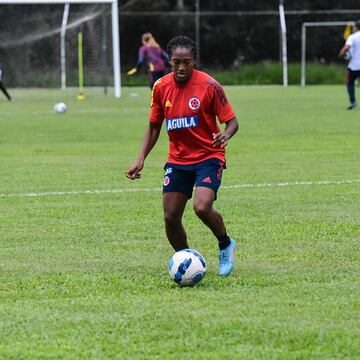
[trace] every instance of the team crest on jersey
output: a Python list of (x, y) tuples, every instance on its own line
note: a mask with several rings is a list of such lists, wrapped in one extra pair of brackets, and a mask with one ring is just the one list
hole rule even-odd
[(196, 97), (192, 97), (189, 101), (189, 103), (188, 104), (191, 110), (198, 110), (200, 107), (200, 100)]
[(163, 185), (166, 186), (170, 183), (170, 179), (167, 175), (166, 177), (165, 175)]

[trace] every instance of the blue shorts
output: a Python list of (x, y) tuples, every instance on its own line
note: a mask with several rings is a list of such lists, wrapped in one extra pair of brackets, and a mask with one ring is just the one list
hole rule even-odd
[(220, 187), (223, 169), (226, 168), (224, 162), (216, 158), (212, 158), (195, 164), (187, 165), (182, 165), (167, 163), (164, 167), (165, 172), (163, 186), (163, 193), (170, 192), (180, 192), (186, 194), (190, 200), (191, 199), (194, 186), (199, 187), (206, 187), (211, 188), (214, 192), (216, 201), (217, 192)]

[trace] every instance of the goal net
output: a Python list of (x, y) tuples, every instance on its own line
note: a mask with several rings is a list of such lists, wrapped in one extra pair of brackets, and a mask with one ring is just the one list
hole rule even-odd
[(78, 86), (79, 72), (79, 54), (78, 33), (82, 33), (83, 41), (82, 49), (84, 82), (84, 86), (105, 86), (114, 84), (113, 73), (113, 57), (111, 4), (107, 3), (97, 4), (55, 4), (27, 5), (19, 4), (5, 5), (0, 3), (0, 58), (9, 87), (34, 87), (59, 88)]

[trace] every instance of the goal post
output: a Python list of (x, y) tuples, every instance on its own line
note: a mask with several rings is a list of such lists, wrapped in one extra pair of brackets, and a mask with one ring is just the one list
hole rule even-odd
[(66, 70), (65, 45), (65, 37), (68, 18), (69, 12), (69, 5), (67, 2), (64, 7), (63, 17), (61, 26), (60, 39), (60, 51), (61, 71), (61, 86), (62, 90), (66, 90)]
[(286, 23), (285, 18), (284, 1), (280, 0), (279, 5), (280, 28), (281, 34), (281, 54), (283, 69), (283, 86), (286, 87), (288, 86), (288, 70), (287, 49), (287, 40)]
[(353, 25), (356, 23), (353, 21), (329, 21), (327, 22), (306, 22), (302, 23), (301, 38), (301, 80), (300, 84), (303, 88), (304, 87), (306, 83), (306, 52), (307, 28), (312, 27), (319, 27), (338, 26)]
[(114, 94), (117, 98), (121, 97), (121, 81), (120, 58), (120, 46), (119, 25), (118, 0), (0, 0), (0, 5), (48, 5), (55, 4), (59, 5), (64, 4), (76, 4), (80, 5), (95, 4), (107, 4), (111, 5), (112, 41), (113, 65), (114, 90)]

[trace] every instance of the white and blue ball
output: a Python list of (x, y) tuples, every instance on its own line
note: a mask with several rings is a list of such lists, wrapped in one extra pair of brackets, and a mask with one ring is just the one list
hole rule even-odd
[(170, 260), (168, 265), (170, 277), (180, 286), (193, 286), (200, 282), (204, 277), (206, 273), (207, 268), (205, 259), (200, 253), (195, 250), (191, 249), (185, 249), (175, 253)]
[(59, 113), (66, 113), (67, 111), (67, 107), (65, 103), (61, 102), (54, 104), (54, 112)]

